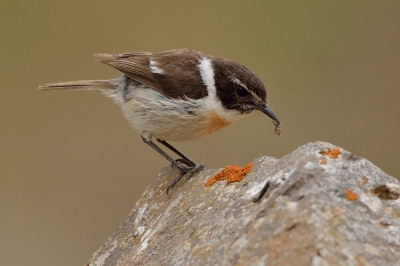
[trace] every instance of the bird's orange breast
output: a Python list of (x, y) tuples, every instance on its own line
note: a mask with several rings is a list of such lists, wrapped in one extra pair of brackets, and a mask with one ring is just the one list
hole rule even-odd
[(210, 134), (223, 128), (231, 124), (231, 122), (227, 121), (228, 120), (222, 118), (218, 115), (216, 111), (211, 111), (207, 113), (207, 121), (205, 130), (206, 134)]

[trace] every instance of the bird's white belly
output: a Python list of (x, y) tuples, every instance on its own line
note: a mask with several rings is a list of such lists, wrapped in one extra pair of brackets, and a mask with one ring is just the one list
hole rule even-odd
[(220, 117), (216, 110), (207, 110), (206, 106), (199, 100), (170, 99), (151, 89), (136, 89), (132, 94), (132, 99), (125, 103), (121, 106), (123, 113), (133, 128), (141, 133), (148, 132), (153, 137), (158, 138), (163, 140), (180, 141), (194, 140), (214, 132), (228, 125), (232, 122)]

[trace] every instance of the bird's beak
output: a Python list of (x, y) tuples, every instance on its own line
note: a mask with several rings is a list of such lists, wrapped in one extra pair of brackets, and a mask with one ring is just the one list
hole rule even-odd
[(255, 107), (262, 112), (267, 115), (273, 120), (275, 127), (275, 133), (279, 135), (281, 134), (280, 122), (278, 118), (271, 108), (267, 105), (269, 104), (265, 104), (265, 106), (257, 104), (254, 104)]

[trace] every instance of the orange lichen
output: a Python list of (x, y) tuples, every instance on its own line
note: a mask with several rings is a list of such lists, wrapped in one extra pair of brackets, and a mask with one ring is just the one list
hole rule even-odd
[(328, 156), (333, 159), (335, 159), (341, 154), (341, 150), (339, 148), (335, 147), (335, 148), (331, 150), (329, 147), (327, 152), (320, 152), (321, 155)]
[(229, 165), (209, 179), (207, 181), (205, 184), (208, 188), (209, 187), (213, 185), (218, 181), (223, 180), (227, 180), (228, 183), (236, 182), (240, 182), (244, 177), (246, 174), (250, 172), (252, 168), (252, 164), (251, 163), (244, 167), (243, 168), (235, 165)]
[(322, 164), (326, 165), (327, 164), (327, 160), (325, 159), (323, 159), (319, 162)]
[(346, 198), (350, 201), (354, 201), (358, 199), (358, 196), (350, 189), (348, 189), (346, 193)]

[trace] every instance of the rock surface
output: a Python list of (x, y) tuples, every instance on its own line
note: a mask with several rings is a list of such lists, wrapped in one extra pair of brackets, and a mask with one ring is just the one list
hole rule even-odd
[(400, 183), (365, 159), (359, 158), (342, 149), (337, 149), (329, 143), (317, 142), (304, 145), (283, 158), (263, 157), (254, 160), (252, 170), (241, 182), (231, 183), (220, 181), (207, 188), (204, 183), (219, 170), (204, 170), (188, 180), (182, 179), (170, 192), (171, 199), (165, 193), (166, 186), (177, 176), (177, 170), (164, 167), (155, 180), (146, 190), (129, 215), (127, 219), (95, 254), (87, 265), (297, 265), (400, 265)]

